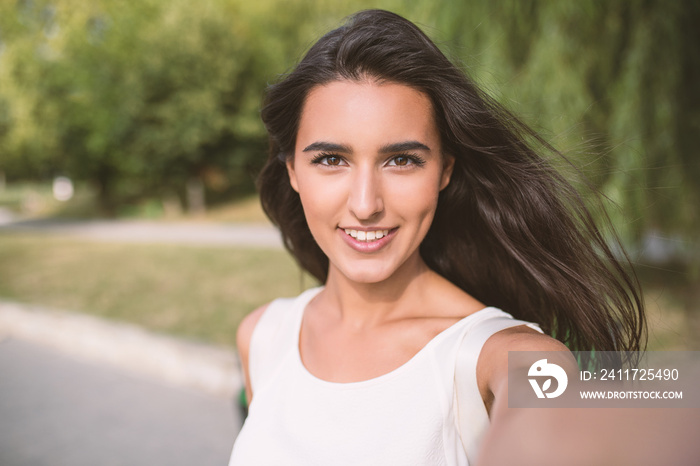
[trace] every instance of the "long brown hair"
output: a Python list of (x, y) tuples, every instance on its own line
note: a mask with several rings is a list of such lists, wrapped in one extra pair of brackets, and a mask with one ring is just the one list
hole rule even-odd
[(429, 267), (484, 303), (504, 309), (519, 319), (538, 322), (542, 329), (576, 350), (639, 350), (645, 343), (645, 320), (641, 293), (634, 273), (623, 266), (627, 256), (618, 259), (610, 247), (623, 251), (615, 235), (602, 233), (578, 191), (551, 166), (541, 154), (560, 154), (525, 124), (482, 92), (459, 68), (452, 64), (431, 40), (411, 22), (388, 11), (368, 10), (352, 15), (345, 24), (320, 38), (293, 70), (268, 89), (261, 114), (271, 141), (269, 158), (259, 177), (260, 198), (265, 212), (281, 230), (285, 245), (302, 267), (323, 283), (328, 275), (328, 259), (311, 237), (298, 194), (291, 188), (284, 161), (293, 156), (300, 116), (306, 96), (313, 87), (337, 80), (360, 80), (368, 78), (405, 84), (426, 94), (432, 102), (444, 152), (455, 157), (455, 167), (449, 186), (440, 193), (435, 219), (419, 251)]

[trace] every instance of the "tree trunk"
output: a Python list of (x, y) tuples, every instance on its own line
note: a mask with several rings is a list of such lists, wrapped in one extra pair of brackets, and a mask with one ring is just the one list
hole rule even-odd
[(206, 209), (205, 202), (205, 197), (204, 186), (202, 182), (199, 178), (190, 178), (187, 183), (186, 188), (188, 213), (192, 216), (199, 216), (204, 215)]

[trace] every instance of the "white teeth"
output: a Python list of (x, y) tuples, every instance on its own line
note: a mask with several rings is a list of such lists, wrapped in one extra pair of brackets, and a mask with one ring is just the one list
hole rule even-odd
[(367, 241), (365, 242), (374, 241), (380, 239), (388, 235), (389, 230), (383, 230), (367, 231), (348, 229), (344, 229), (345, 233), (359, 241)]

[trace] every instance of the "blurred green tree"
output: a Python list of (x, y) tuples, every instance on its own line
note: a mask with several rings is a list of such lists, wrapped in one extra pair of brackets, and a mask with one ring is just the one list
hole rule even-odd
[[(72, 0), (54, 0), (43, 2), (22, 2), (5, 8), (0, 29), (18, 32), (7, 40), (9, 53), (2, 57), (3, 109), (8, 114), (3, 143), (4, 152), (25, 160), (25, 172), (60, 172), (95, 183), (103, 210), (112, 211), (121, 203), (149, 195), (176, 193), (184, 197), (185, 185), (192, 179), (200, 180), (213, 193), (252, 188), (250, 173), (260, 162), (265, 136), (257, 115), (258, 100), (266, 81), (254, 72), (261, 70), (251, 36), (254, 30), (235, 3), (212, 0), (198, 2), (145, 0), (128, 5), (112, 0), (94, 2), (87, 8), (79, 8)], [(10, 155), (2, 158), (8, 164)]]
[(105, 211), (146, 196), (178, 196), (185, 201), (186, 186), (205, 185), (209, 203), (252, 188), (253, 175), (265, 158), (265, 132), (259, 120), (259, 103), (265, 85), (294, 64), (309, 45), (344, 16), (362, 8), (377, 7), (393, 10), (419, 23), (451, 55), (461, 60), (469, 73), (493, 95), (541, 131), (575, 162), (595, 186), (620, 206), (609, 212), (625, 237), (633, 241), (649, 231), (692, 236), (700, 229), (700, 164), (697, 153), (700, 142), (700, 56), (695, 49), (700, 42), (700, 1), (681, 0), (545, 2), (534, 0), (474, 1), (330, 0), (264, 0), (140, 1), (96, 0), (88, 5), (74, 0), (23, 0), (0, 2), (0, 167), (9, 177), (44, 176), (61, 173), (96, 184)]
[(700, 88), (700, 54), (696, 51), (700, 41), (700, 3), (692, 0), (630, 2), (626, 0), (562, 2), (546, 2), (534, 0), (510, 0), (502, 2), (443, 0), (433, 4), (432, 16), (472, 75), (500, 100), (554, 140), (555, 145), (572, 158), (594, 185), (618, 205), (609, 213), (625, 238), (631, 242), (650, 231), (694, 238), (700, 230)]

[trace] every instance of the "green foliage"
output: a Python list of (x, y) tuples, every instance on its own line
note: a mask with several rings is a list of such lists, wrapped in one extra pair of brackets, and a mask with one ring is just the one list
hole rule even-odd
[(580, 167), (591, 182), (619, 206), (610, 212), (615, 224), (629, 241), (650, 230), (668, 234), (684, 232), (692, 237), (700, 227), (700, 165), (697, 160), (700, 143), (700, 56), (696, 50), (700, 40), (697, 25), (700, 20), (700, 4), (691, 0), (672, 2), (653, 0), (644, 2), (583, 0), (578, 2), (544, 2), (532, 0), (513, 0), (502, 2), (445, 0), (435, 3), (434, 16), (472, 75), (501, 101), (546, 135)]
[(189, 178), (202, 178), (212, 191), (225, 191), (236, 185), (251, 186), (247, 171), (260, 165), (264, 148), (264, 132), (257, 116), (258, 100), (264, 85), (255, 48), (251, 24), (240, 14), (238, 5), (212, 0), (195, 3), (183, 1), (162, 2), (152, 1), (132, 2), (126, 9), (121, 2), (106, 0), (92, 3), (90, 8), (80, 8), (71, 0), (19, 4), (15, 9), (5, 6), (2, 29), (16, 31), (2, 59), (3, 102), (12, 122), (2, 144), (7, 145), (3, 162), (11, 165), (10, 154), (26, 162), (13, 164), (21, 173), (52, 174), (60, 172), (96, 183), (105, 209), (111, 209), (118, 203), (150, 194), (180, 193)]
[(141, 1), (96, 0), (88, 5), (71, 0), (24, 0), (0, 2), (0, 167), (9, 178), (46, 177), (60, 173), (95, 184), (105, 209), (144, 197), (183, 197), (188, 179), (203, 180), (210, 201), (251, 190), (253, 175), (265, 159), (265, 132), (259, 120), (259, 104), (265, 85), (293, 66), (308, 46), (347, 15), (361, 8), (379, 7), (395, 11), (420, 24), (450, 54), (463, 62), (468, 72), (499, 100), (545, 134), (580, 167), (595, 186), (620, 206), (609, 213), (629, 240), (649, 231), (692, 234), (700, 228), (700, 165), (696, 154), (700, 145), (700, 56), (695, 49), (700, 41), (700, 3), (692, 0), (629, 2), (624, 0), (563, 2), (470, 0), (408, 1), (261, 0)]

